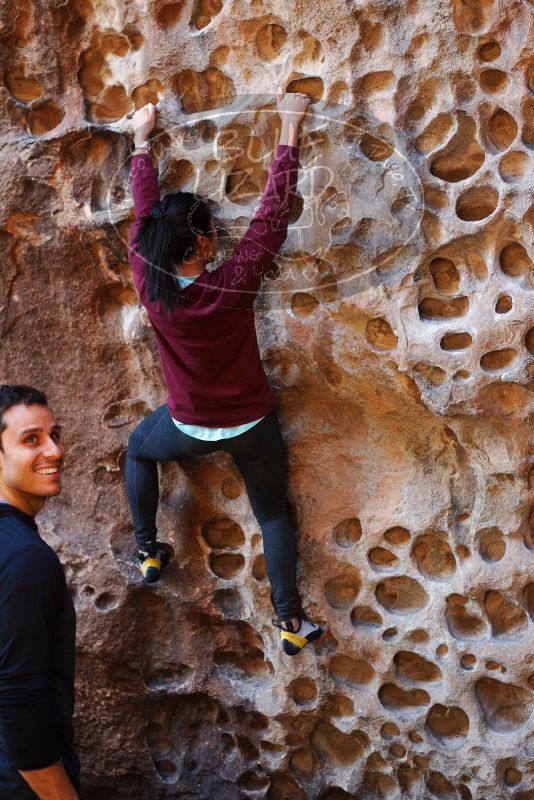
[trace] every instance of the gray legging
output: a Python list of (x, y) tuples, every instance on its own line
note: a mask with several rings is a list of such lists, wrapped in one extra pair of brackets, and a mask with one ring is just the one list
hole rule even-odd
[(167, 406), (163, 405), (143, 420), (129, 438), (126, 468), (126, 484), (129, 503), (135, 528), (135, 535), (138, 547), (145, 548), (156, 541), (156, 517), (159, 499), (158, 462), (177, 461), (181, 458), (199, 456), (222, 450), (231, 455), (243, 477), (252, 509), (262, 530), (266, 568), (272, 591), (272, 600), (279, 618), (283, 621), (302, 615), (296, 584), (296, 544), (294, 527), (289, 519), (286, 494), (286, 465), (285, 450), (275, 409), (249, 430), (235, 437), (216, 441), (199, 440), (182, 433), (173, 422)]

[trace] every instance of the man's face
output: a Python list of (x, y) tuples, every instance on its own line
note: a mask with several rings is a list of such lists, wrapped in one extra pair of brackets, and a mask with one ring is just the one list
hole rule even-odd
[(1, 433), (0, 468), (0, 494), (4, 486), (11, 498), (18, 497), (24, 504), (33, 508), (41, 506), (45, 498), (59, 494), (61, 487), (61, 474), (64, 458), (64, 450), (60, 440), (60, 428), (54, 415), (48, 407), (36, 404), (27, 405), (19, 404), (8, 409), (4, 415), (5, 430)]

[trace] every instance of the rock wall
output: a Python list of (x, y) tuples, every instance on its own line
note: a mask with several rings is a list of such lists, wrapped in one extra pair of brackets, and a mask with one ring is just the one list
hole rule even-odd
[[(65, 563), (79, 618), (77, 731), (87, 800), (168, 798), (293, 800), (394, 797), (533, 800), (534, 794), (534, 613), (531, 428), (534, 410), (534, 274), (532, 2), (488, 0), (283, 3), (273, 0), (50, 0), (6, 0), (0, 12), (3, 64), (1, 355), (1, 380), (27, 382), (45, 389), (64, 427), (68, 459), (63, 492), (40, 516), (41, 530)], [(153, 338), (130, 282), (125, 245), (131, 214), (126, 115), (147, 101), (160, 102), (154, 150), (164, 188), (190, 187), (211, 198), (230, 246), (254, 211), (278, 131), (272, 94), (283, 77), (314, 100), (304, 128), (301, 181), (290, 234), (258, 298), (257, 328), (288, 448), (290, 505), (299, 531), (302, 593), (309, 612), (329, 629), (317, 647), (292, 660), (281, 656), (271, 614), (259, 531), (233, 461), (222, 455), (164, 465), (160, 531), (177, 549), (177, 560), (155, 588), (144, 589), (132, 559), (132, 535), (122, 483), (127, 434), (166, 398)]]

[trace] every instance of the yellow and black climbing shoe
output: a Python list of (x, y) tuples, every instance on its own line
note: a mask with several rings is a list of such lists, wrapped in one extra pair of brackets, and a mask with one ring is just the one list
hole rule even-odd
[(156, 542), (155, 544), (138, 551), (139, 566), (145, 582), (149, 584), (157, 582), (160, 578), (161, 572), (168, 564), (175, 554), (174, 549), (168, 544), (160, 542)]
[(320, 638), (323, 632), (321, 628), (317, 625), (305, 618), (301, 618), (299, 628), (295, 631), (291, 621), (284, 623), (288, 627), (284, 627), (277, 621), (273, 619), (273, 624), (279, 628), (282, 647), (286, 654), (292, 656), (296, 655), (302, 651), (306, 645)]

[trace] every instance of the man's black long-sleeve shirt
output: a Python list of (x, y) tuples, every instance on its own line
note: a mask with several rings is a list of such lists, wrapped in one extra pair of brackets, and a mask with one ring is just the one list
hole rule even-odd
[(75, 611), (57, 554), (41, 539), (34, 519), (7, 503), (0, 503), (0, 772), (3, 765), (22, 771), (46, 768), (61, 759), (74, 785), (78, 785), (79, 763), (73, 747), (73, 729), (75, 645)]

